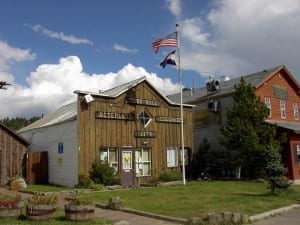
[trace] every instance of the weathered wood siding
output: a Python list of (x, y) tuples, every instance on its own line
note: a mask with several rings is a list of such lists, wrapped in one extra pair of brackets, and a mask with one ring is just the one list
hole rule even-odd
[(6, 183), (8, 179), (9, 179), (15, 176), (23, 174), (22, 173), (22, 168), (21, 166), (24, 153), (27, 151), (27, 144), (22, 141), (13, 134), (6, 129), (1, 126), (0, 127), (0, 184), (2, 185)]
[(48, 152), (26, 152), (24, 156), (22, 165), (23, 167), (23, 176), (28, 184), (48, 184)]
[[(169, 105), (167, 101), (155, 90), (145, 82), (143, 82), (116, 98), (106, 98), (97, 96), (93, 96), (95, 100), (87, 104), (82, 100), (83, 96), (78, 94), (78, 133), (80, 150), (79, 155), (79, 173), (88, 173), (94, 160), (99, 157), (99, 151), (100, 147), (122, 147), (126, 146), (139, 147), (151, 147), (152, 160), (152, 175), (154, 175), (166, 167), (166, 147), (171, 146), (176, 146), (180, 149), (181, 143), (180, 123), (160, 122), (155, 120), (155, 116), (175, 117), (180, 119), (180, 106)], [(192, 107), (184, 109), (184, 145), (193, 151)], [(134, 120), (108, 119), (100, 119), (95, 117), (96, 111), (121, 113), (134, 115)], [(136, 119), (138, 114), (145, 109), (152, 119), (151, 123), (146, 128)], [(155, 132), (155, 137), (148, 138), (135, 137), (135, 131), (151, 131)], [(152, 100), (158, 105), (144, 104), (140, 104), (128, 103), (130, 98), (148, 100)], [(147, 146), (144, 142), (148, 142)]]

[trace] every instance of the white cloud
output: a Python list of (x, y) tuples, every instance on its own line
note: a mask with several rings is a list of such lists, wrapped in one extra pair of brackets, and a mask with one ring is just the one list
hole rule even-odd
[(16, 84), (12, 86), (1, 94), (4, 98), (0, 98), (0, 105), (6, 105), (6, 107), (1, 109), (0, 118), (8, 116), (10, 117), (19, 116), (39, 116), (43, 113), (46, 114), (64, 104), (74, 101), (76, 97), (73, 90), (81, 90), (98, 92), (100, 90), (106, 90), (119, 85), (133, 80), (143, 76), (146, 76), (149, 81), (164, 94), (176, 93), (179, 89), (178, 85), (172, 83), (170, 79), (163, 79), (157, 76), (156, 74), (147, 72), (144, 68), (135, 66), (131, 64), (126, 65), (118, 71), (105, 74), (88, 74), (84, 72), (80, 59), (76, 56), (70, 56), (65, 58), (61, 58), (58, 64), (45, 64), (38, 66), (36, 70), (27, 77), (28, 87), (23, 87)]
[(119, 51), (127, 53), (135, 53), (139, 50), (135, 49), (130, 49), (124, 46), (125, 45), (118, 44), (114, 44), (113, 48), (117, 51)]
[(26, 24), (26, 25), (36, 32), (42, 33), (43, 34), (47, 36), (47, 37), (54, 38), (67, 42), (71, 44), (84, 44), (93, 45), (93, 42), (85, 38), (79, 38), (72, 35), (67, 35), (62, 32), (58, 32), (47, 29), (43, 27), (39, 24), (34, 25), (30, 25)]
[(200, 28), (204, 25), (204, 22), (199, 18), (192, 18), (190, 19), (186, 19), (186, 20), (182, 22), (182, 30), (184, 30), (184, 33), (183, 31), (182, 35), (187, 41), (187, 42), (192, 44), (193, 46), (196, 45), (211, 47), (215, 47), (215, 45), (209, 41), (210, 33), (202, 31), (204, 29)]
[(166, 0), (166, 3), (169, 10), (172, 14), (178, 17), (179, 15), (180, 17), (181, 11), (181, 0)]
[(195, 70), (204, 75), (221, 75), (226, 74), (232, 76), (238, 76), (283, 64), (287, 66), (299, 81), (300, 75), (299, 53), (300, 51), (300, 31), (297, 27), (300, 20), (300, 1), (296, 0), (250, 0), (246, 1), (234, 0), (220, 0), (215, 2), (214, 7), (201, 18), (187, 18), (182, 21), (182, 41), (182, 68)]
[(10, 69), (11, 65), (15, 62), (18, 62), (30, 60), (34, 60), (36, 56), (36, 54), (31, 52), (29, 49), (24, 50), (24, 49), (17, 48), (10, 46), (7, 42), (0, 40), (0, 80), (3, 81), (10, 83), (14, 82), (14, 76), (10, 73)]

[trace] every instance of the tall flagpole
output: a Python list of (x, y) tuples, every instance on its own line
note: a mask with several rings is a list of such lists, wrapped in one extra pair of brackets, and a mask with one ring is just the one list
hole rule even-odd
[(180, 58), (179, 45), (180, 47), (179, 38), (179, 26), (180, 25), (176, 24), (177, 38), (177, 43), (178, 61), (178, 71), (180, 86), (180, 105), (181, 123), (181, 140), (182, 148), (181, 146), (182, 157), (181, 162), (182, 160), (182, 169), (183, 185), (187, 184), (186, 183), (185, 174), (185, 159), (184, 142), (184, 137), (183, 120), (183, 101), (182, 86), (182, 82)]

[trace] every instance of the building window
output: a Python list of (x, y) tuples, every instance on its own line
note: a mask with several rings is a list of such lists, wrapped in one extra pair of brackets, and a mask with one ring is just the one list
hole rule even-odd
[(285, 101), (284, 100), (280, 100), (280, 107), (281, 117), (282, 119), (286, 118), (286, 112)]
[[(189, 149), (185, 148), (184, 151), (184, 162), (185, 166), (187, 166), (189, 161), (188, 152), (189, 154)], [(179, 157), (180, 166), (182, 166), (182, 147), (180, 150), (180, 159)]]
[(131, 170), (132, 168), (132, 151), (123, 151), (122, 154), (122, 169), (125, 170)]
[(177, 167), (178, 165), (178, 152), (176, 147), (168, 147), (167, 150), (167, 167)]
[(296, 161), (299, 162), (300, 160), (300, 144), (296, 144), (296, 153), (295, 151), (296, 155)]
[(150, 176), (151, 174), (151, 149), (149, 148), (139, 148), (135, 150), (135, 157), (136, 175), (137, 177), (144, 176)]
[(137, 119), (145, 126), (143, 127), (147, 127), (151, 121), (151, 117), (145, 110), (143, 111), (140, 113), (139, 112)]
[(269, 117), (273, 116), (272, 115), (271, 110), (271, 101), (269, 97), (265, 97), (265, 104), (266, 106), (269, 110)]
[(298, 103), (293, 103), (294, 118), (294, 119), (298, 120), (299, 118), (299, 114)]
[(118, 171), (118, 149), (116, 148), (101, 148), (100, 151), (100, 163), (104, 164), (108, 164), (116, 170), (114, 171)]

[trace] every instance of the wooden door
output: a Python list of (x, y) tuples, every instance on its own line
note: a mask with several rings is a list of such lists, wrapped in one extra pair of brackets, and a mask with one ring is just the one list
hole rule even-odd
[(123, 148), (125, 149), (121, 149), (121, 168), (121, 185), (125, 187), (130, 187), (134, 186), (134, 149)]

